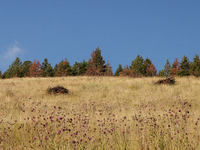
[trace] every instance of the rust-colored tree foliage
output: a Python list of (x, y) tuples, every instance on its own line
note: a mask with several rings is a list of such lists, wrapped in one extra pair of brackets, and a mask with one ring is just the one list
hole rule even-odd
[(119, 76), (123, 76), (136, 77), (137, 76), (136, 73), (135, 73), (127, 66), (125, 66), (122, 72), (119, 73)]
[(170, 70), (170, 74), (168, 74), (172, 77), (176, 76), (178, 71), (181, 69), (179, 65), (178, 59), (177, 57), (172, 65), (172, 68)]
[(99, 67), (95, 66), (93, 61), (92, 60), (91, 58), (89, 61), (89, 67), (88, 67), (86, 72), (85, 75), (88, 76), (99, 76), (103, 74), (101, 74), (102, 70), (101, 72), (102, 68), (97, 68)]
[(110, 61), (107, 61), (106, 66), (106, 71), (104, 75), (107, 76), (113, 76), (112, 68), (109, 62)]
[(105, 66), (105, 61), (104, 61), (102, 56), (101, 55), (101, 50), (99, 48), (99, 47), (94, 51), (92, 52), (91, 57), (93, 58), (89, 59), (89, 65), (85, 74), (85, 75), (90, 76), (105, 76), (113, 74), (112, 71), (112, 69), (110, 68), (112, 68), (109, 63), (106, 65)]
[(41, 66), (40, 62), (38, 60), (36, 63), (36, 60), (34, 60), (31, 65), (29, 69), (30, 78), (31, 77), (40, 77), (42, 73)]
[(67, 76), (71, 75), (71, 66), (70, 66), (68, 61), (65, 57), (65, 61), (62, 60), (58, 65), (58, 70), (57, 68), (56, 76)]
[(156, 76), (157, 72), (157, 71), (153, 63), (152, 62), (149, 69), (148, 69), (150, 73), (150, 76)]

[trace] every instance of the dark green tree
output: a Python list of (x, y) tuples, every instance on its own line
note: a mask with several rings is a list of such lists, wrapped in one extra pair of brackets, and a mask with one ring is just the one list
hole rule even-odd
[(46, 70), (46, 77), (54, 77), (55, 75), (53, 67), (52, 68), (51, 64), (48, 64), (48, 66)]
[(19, 77), (23, 77), (22, 67), (22, 63), (20, 59), (19, 58), (18, 56), (15, 61), (11, 64), (5, 73), (4, 77), (5, 75), (5, 78)]
[(23, 77), (31, 76), (30, 75), (30, 70), (29, 70), (32, 64), (32, 62), (30, 61), (24, 61), (23, 65), (22, 66)]
[(2, 79), (6, 79), (8, 72), (6, 71), (5, 70), (1, 77)]
[(120, 63), (116, 71), (115, 72), (114, 76), (119, 76), (120, 74), (121, 71), (122, 73), (123, 69), (121, 64)]
[(45, 58), (43, 63), (42, 64), (41, 68), (42, 72), (42, 76), (45, 77), (53, 77), (54, 76), (54, 72), (52, 67), (50, 63), (48, 63), (48, 59), (46, 58)]
[(0, 80), (2, 77), (2, 73), (0, 69)]
[(75, 62), (75, 63), (72, 67), (72, 75), (75, 76), (79, 76), (80, 74), (80, 70), (81, 64), (77, 62)]
[(169, 77), (169, 75), (171, 68), (172, 68), (170, 63), (168, 59), (167, 58), (166, 63), (164, 66), (164, 69), (160, 70), (158, 74), (160, 77)]
[(83, 62), (77, 63), (79, 62), (75, 62), (75, 63), (72, 68), (72, 75), (75, 76), (82, 76), (86, 73), (88, 65), (88, 61), (87, 63), (84, 59)]
[(146, 77), (151, 75), (150, 68), (150, 67), (152, 63), (150, 59), (146, 58), (144, 61), (144, 71), (143, 75), (146, 76)]
[(200, 60), (198, 55), (196, 54), (194, 58), (193, 57), (193, 61), (190, 65), (190, 73), (196, 77), (199, 77), (200, 75)]
[(89, 67), (89, 63), (84, 60), (83, 61), (82, 63), (81, 61), (80, 70), (80, 75), (85, 75), (85, 74), (87, 70), (88, 65)]
[(181, 62), (180, 65), (180, 69), (177, 73), (178, 76), (189, 76), (190, 74), (190, 69), (189, 71), (190, 65), (190, 63), (188, 58), (184, 55), (184, 57), (183, 57)]
[(58, 67), (58, 63), (57, 65), (56, 63), (53, 69), (54, 76), (57, 76)]
[(162, 70), (160, 70), (158, 74), (160, 78), (161, 77), (164, 77), (165, 76), (163, 68)]
[(169, 77), (169, 75), (171, 68), (172, 68), (170, 63), (168, 59), (167, 58), (166, 63), (164, 67), (164, 71), (163, 69), (164, 75), (165, 77)]
[(134, 61), (132, 61), (131, 65), (131, 69), (134, 74), (136, 74), (136, 76), (144, 76), (145, 70), (144, 64), (144, 60), (142, 57), (141, 58), (139, 54)]
[(49, 63), (48, 64), (48, 60), (49, 59), (45, 58), (44, 61), (41, 66), (42, 74), (43, 77), (46, 77), (47, 75), (47, 70)]

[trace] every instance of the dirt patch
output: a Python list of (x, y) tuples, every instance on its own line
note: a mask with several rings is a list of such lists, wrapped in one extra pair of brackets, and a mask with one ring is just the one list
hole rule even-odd
[(61, 86), (58, 86), (54, 87), (48, 87), (46, 91), (48, 95), (49, 94), (68, 94), (69, 90)]
[(154, 83), (155, 84), (159, 84), (157, 85), (163, 84), (167, 84), (171, 85), (176, 83), (174, 82), (176, 82), (174, 78), (170, 77), (169, 78), (163, 79), (161, 79)]

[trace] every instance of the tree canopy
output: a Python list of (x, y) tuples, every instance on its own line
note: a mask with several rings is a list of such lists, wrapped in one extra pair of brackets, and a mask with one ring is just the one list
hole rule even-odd
[[(65, 76), (113, 76), (113, 75), (112, 67), (109, 61), (104, 61), (101, 51), (98, 46), (91, 54), (91, 58), (87, 61), (83, 60), (82, 62), (76, 62), (71, 66), (67, 59), (67, 58), (54, 66), (54, 68), (52, 67), (47, 58), (45, 58), (41, 65), (39, 61), (33, 60), (32, 62), (28, 60), (22, 63), (18, 56), (3, 74), (0, 70), (0, 78), (5, 79), (5, 78), (22, 77), (53, 77), (58, 76), (56, 77)], [(177, 58), (176, 58), (172, 65), (170, 63), (168, 59), (167, 59), (163, 69), (159, 71), (157, 75), (157, 70), (154, 64), (149, 58), (143, 59), (143, 57), (139, 55), (133, 60), (129, 67), (127, 64), (123, 68), (120, 63), (114, 74), (114, 76), (118, 76), (141, 77), (150, 77), (155, 76), (166, 77), (173, 76), (171, 77), (178, 76), (187, 76), (192, 75), (198, 77), (200, 76), (200, 60), (198, 55), (196, 54), (191, 63), (188, 58), (184, 55), (180, 63)]]

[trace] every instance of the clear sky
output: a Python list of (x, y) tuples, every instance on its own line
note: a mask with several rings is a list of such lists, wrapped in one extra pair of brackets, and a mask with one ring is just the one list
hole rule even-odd
[(0, 69), (3, 73), (18, 56), (23, 63), (26, 60), (39, 60), (41, 64), (46, 57), (52, 66), (67, 58), (71, 66), (76, 62), (82, 62), (84, 58), (87, 62), (91, 56), (92, 51), (99, 47), (102, 51), (102, 55), (105, 61), (109, 60), (114, 73), (119, 64), (126, 65), (130, 65), (139, 53), (144, 59), (148, 57), (154, 64), (157, 70), (163, 69), (167, 58), (172, 64), (176, 58), (181, 59), (185, 54), (191, 62), (196, 53), (200, 56), (200, 0), (27, 0), (0, 0)]

